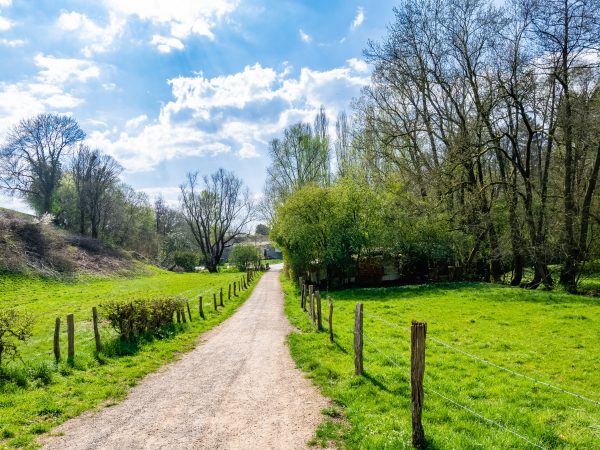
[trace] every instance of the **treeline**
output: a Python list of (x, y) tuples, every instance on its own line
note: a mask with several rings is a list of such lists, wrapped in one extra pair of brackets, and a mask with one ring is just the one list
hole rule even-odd
[(209, 176), (201, 177), (197, 172), (189, 174), (181, 187), (181, 207), (170, 207), (161, 195), (152, 203), (145, 193), (139, 192), (121, 181), (122, 167), (110, 156), (97, 149), (92, 149), (83, 142), (86, 136), (73, 117), (55, 114), (42, 114), (21, 121), (10, 130), (0, 151), (0, 189), (25, 199), (39, 216), (47, 215), (46, 219), (63, 228), (119, 248), (135, 251), (165, 268), (192, 271), (200, 264), (204, 264), (211, 272), (216, 272), (225, 250), (247, 231), (254, 217), (255, 207), (248, 190), (236, 175), (221, 168)]
[[(419, 0), (400, 2), (386, 36), (379, 42), (369, 42), (364, 54), (374, 70), (371, 83), (353, 105), (351, 118), (342, 113), (336, 120), (334, 145), (329, 145), (326, 114), (321, 110), (313, 127), (306, 124), (292, 127), (270, 145), (272, 160), (263, 206), (274, 218), (274, 238), (282, 246), (295, 271), (318, 269), (333, 273), (353, 274), (364, 255), (384, 253), (395, 257), (403, 274), (425, 273), (428, 267), (459, 266), (465, 277), (500, 281), (507, 272), (511, 274), (511, 284), (535, 288), (542, 284), (551, 288), (557, 281), (573, 293), (586, 262), (600, 256), (600, 245), (595, 237), (600, 225), (597, 179), (600, 168), (600, 1), (550, 1), (513, 0), (498, 8), (493, 1), (451, 1)], [(552, 277), (551, 264), (560, 266), (558, 280)], [(525, 269), (531, 268), (534, 276), (526, 278)], [(359, 196), (347, 202), (345, 195)], [(308, 230), (301, 239), (298, 230)]]

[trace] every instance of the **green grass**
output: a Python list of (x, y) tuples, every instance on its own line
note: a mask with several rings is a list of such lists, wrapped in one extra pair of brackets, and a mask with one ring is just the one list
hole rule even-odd
[[(318, 430), (314, 442), (324, 444), (331, 440), (349, 449), (388, 449), (411, 448), (410, 379), (410, 336), (407, 330), (412, 319), (428, 322), (423, 421), (428, 448), (490, 449), (495, 448), (536, 448), (504, 430), (488, 423), (433, 394), (433, 390), (507, 427), (545, 448), (600, 448), (600, 406), (557, 391), (482, 363), (434, 342), (436, 338), (494, 363), (600, 401), (600, 299), (553, 292), (531, 291), (510, 287), (465, 283), (352, 290), (333, 292), (335, 343), (329, 344), (327, 331), (318, 334), (305, 313), (301, 312), (299, 296), (291, 282), (284, 280), (287, 315), (300, 332), (289, 335), (291, 353), (300, 368), (307, 372), (324, 394), (333, 400), (346, 420), (326, 420)], [(364, 356), (365, 375), (360, 377), (353, 375), (353, 328), (355, 303), (364, 302)]]
[[(152, 274), (136, 278), (92, 279), (69, 283), (12, 275), (0, 276), (0, 307), (11, 307), (31, 313), (35, 318), (33, 337), (20, 348), (22, 360), (11, 363), (7, 368), (11, 380), (0, 383), (0, 447), (15, 447), (36, 448), (35, 438), (60, 423), (98, 405), (109, 405), (123, 399), (127, 393), (142, 377), (194, 347), (197, 336), (229, 317), (248, 296), (251, 290), (244, 291), (231, 301), (227, 301), (227, 284), (240, 279), (241, 273), (207, 274), (177, 274), (153, 269)], [(91, 308), (111, 299), (126, 299), (178, 294), (189, 298), (194, 321), (176, 326), (176, 331), (165, 339), (147, 341), (138, 346), (131, 346), (125, 356), (111, 357), (101, 354), (95, 356), (91, 316)], [(72, 367), (63, 362), (55, 364), (52, 348), (55, 317), (61, 317), (61, 352), (66, 356), (66, 316), (73, 312), (75, 320), (75, 359)], [(103, 322), (100, 329), (103, 342), (114, 348), (116, 333)], [(225, 307), (214, 313), (212, 296), (220, 287), (224, 288)], [(200, 319), (198, 312), (198, 295), (203, 295), (206, 320)]]

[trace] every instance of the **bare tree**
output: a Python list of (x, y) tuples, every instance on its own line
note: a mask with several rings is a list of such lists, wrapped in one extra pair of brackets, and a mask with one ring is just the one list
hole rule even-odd
[(186, 182), (180, 186), (181, 192), (181, 204), (185, 219), (189, 226), (193, 236), (200, 249), (209, 272), (216, 272), (225, 248), (232, 244), (234, 239), (244, 232), (254, 217), (254, 206), (248, 190), (234, 173), (220, 169), (211, 175), (203, 177), (201, 186), (198, 177), (198, 172), (188, 173)]
[(109, 189), (117, 184), (122, 168), (111, 156), (101, 154), (98, 149), (92, 150), (87, 145), (80, 145), (72, 160), (72, 173), (79, 204), (80, 226), (80, 232), (85, 235), (86, 229), (86, 218), (90, 220), (91, 238), (98, 238), (100, 226), (108, 198)]
[(53, 199), (61, 176), (64, 159), (74, 146), (85, 138), (85, 134), (80, 128), (77, 122), (72, 117), (54, 114), (41, 114), (32, 118), (24, 119), (17, 125), (10, 130), (7, 141), (0, 154), (0, 186), (10, 192), (25, 197), (39, 213), (51, 212)]

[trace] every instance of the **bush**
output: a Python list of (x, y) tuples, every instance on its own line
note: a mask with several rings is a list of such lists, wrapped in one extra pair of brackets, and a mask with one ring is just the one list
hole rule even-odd
[(261, 255), (259, 249), (251, 244), (241, 244), (233, 247), (229, 256), (229, 262), (237, 267), (241, 271), (245, 271), (252, 267), (257, 267), (259, 263)]
[(187, 272), (194, 272), (196, 267), (199, 262), (199, 257), (197, 253), (191, 252), (177, 252), (174, 256), (174, 261), (175, 265), (181, 267)]
[(184, 300), (176, 297), (164, 297), (162, 298), (133, 300), (129, 301), (112, 301), (102, 305), (103, 312), (111, 325), (119, 334), (121, 338), (127, 341), (131, 341), (141, 335), (158, 335), (162, 328), (172, 323), (174, 313), (184, 307)]
[(33, 319), (30, 315), (19, 312), (13, 309), (0, 310), (0, 367), (2, 364), (3, 358), (8, 357), (12, 359), (16, 358), (18, 355), (17, 341), (23, 342), (30, 338), (33, 325)]

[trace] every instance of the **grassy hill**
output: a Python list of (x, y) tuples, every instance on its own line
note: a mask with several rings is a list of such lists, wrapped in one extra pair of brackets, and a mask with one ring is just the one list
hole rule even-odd
[(137, 269), (135, 262), (127, 253), (120, 250), (107, 247), (97, 240), (73, 234), (60, 229), (50, 224), (39, 223), (33, 216), (15, 211), (0, 208), (0, 273), (18, 273), (53, 277), (77, 274), (92, 274), (96, 275), (120, 273), (124, 273)]

